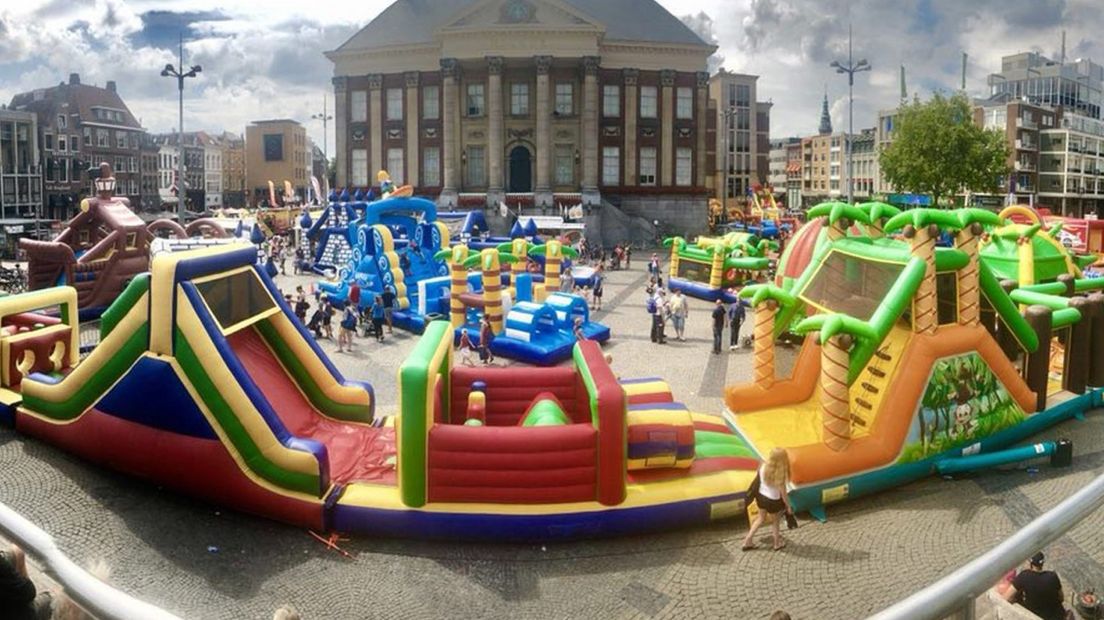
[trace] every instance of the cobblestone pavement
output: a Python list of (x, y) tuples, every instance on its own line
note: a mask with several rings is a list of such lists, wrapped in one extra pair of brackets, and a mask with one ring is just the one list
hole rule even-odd
[[(743, 524), (735, 523), (645, 537), (548, 545), (473, 545), (359, 538), (341, 544), (356, 557), (348, 560), (320, 545), (303, 530), (220, 509), (87, 464), (49, 446), (0, 428), (0, 499), (46, 529), (73, 558), (86, 564), (102, 557), (112, 566), (114, 585), (188, 618), (268, 618), (275, 607), (291, 602), (308, 618), (461, 618), (484, 617), (581, 618), (764, 618), (779, 607), (799, 618), (858, 618), (888, 605), (976, 556), (1104, 470), (1104, 416), (1097, 414), (1082, 422), (1068, 422), (1046, 435), (1074, 440), (1074, 467), (1060, 470), (1041, 465), (1035, 474), (1021, 467), (986, 472), (953, 482), (934, 478), (831, 508), (827, 524), (804, 521), (800, 529), (785, 533), (789, 543), (784, 552), (740, 552)], [(750, 352), (743, 350), (712, 357), (707, 303), (694, 300), (685, 343), (650, 344), (641, 288), (645, 275), (638, 269), (610, 274), (606, 309), (596, 315), (613, 327), (612, 353), (615, 372), (623, 376), (663, 375), (671, 382), (677, 397), (701, 411), (718, 411), (722, 385), (750, 378)], [(1072, 587), (1104, 586), (1104, 512), (1098, 512), (1048, 550), (1049, 562)], [(375, 385), (381, 413), (392, 412), (396, 404), (395, 370), (416, 339), (398, 331), (382, 345), (361, 339), (354, 354), (333, 354), (337, 364), (351, 377), (368, 379)], [(280, 283), (291, 289), (296, 279), (286, 277)]]

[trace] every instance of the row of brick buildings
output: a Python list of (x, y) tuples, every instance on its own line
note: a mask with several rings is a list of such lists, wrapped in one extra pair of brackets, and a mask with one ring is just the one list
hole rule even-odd
[(0, 106), (0, 248), (11, 247), (20, 234), (49, 234), (39, 223), (67, 220), (91, 189), (89, 171), (105, 161), (111, 164), (117, 180), (117, 194), (128, 198), (134, 210), (155, 213), (176, 207), (175, 183), (180, 152), (185, 157), (187, 197), (190, 211), (253, 206), (267, 199), (270, 178), (283, 191), (283, 180), (290, 181), (298, 197), (307, 196), (311, 175), (326, 174), (321, 152), (311, 144), (302, 125), (292, 120), (257, 121), (248, 127), (245, 136), (232, 133), (212, 134), (202, 131), (184, 133), (182, 148), (175, 133), (153, 134), (145, 130), (118, 92), (116, 82), (108, 81), (103, 87), (82, 83), (78, 73), (59, 85), (18, 94), (5, 106)]

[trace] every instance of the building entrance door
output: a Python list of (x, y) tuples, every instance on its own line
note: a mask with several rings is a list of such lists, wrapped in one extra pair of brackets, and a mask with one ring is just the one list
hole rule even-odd
[(509, 157), (509, 186), (508, 190), (512, 193), (527, 193), (532, 192), (532, 173), (531, 156), (529, 150), (523, 146), (518, 146), (514, 147), (510, 152)]

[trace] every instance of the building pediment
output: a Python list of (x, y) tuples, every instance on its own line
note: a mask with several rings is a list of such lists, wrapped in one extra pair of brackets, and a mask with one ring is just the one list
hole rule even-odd
[(437, 37), (446, 38), (454, 34), (469, 34), (475, 32), (508, 30), (513, 31), (524, 30), (581, 31), (599, 34), (605, 32), (605, 26), (566, 3), (556, 0), (482, 0), (461, 11), (445, 22), (437, 31)]

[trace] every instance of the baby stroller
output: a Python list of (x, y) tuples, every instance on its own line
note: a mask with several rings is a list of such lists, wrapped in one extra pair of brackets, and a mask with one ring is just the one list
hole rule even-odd
[[(359, 322), (358, 332), (361, 337), (370, 337), (378, 339), (382, 334), (378, 333), (374, 326), (369, 309), (360, 308), (358, 313), (359, 315)], [(380, 329), (382, 331), (382, 325)]]

